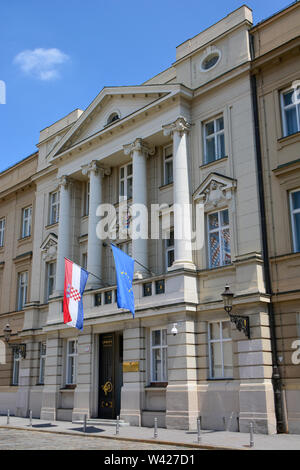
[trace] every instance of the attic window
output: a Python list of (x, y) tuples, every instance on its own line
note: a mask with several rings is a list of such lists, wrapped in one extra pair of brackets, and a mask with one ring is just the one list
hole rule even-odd
[(220, 53), (218, 52), (215, 52), (211, 53), (202, 60), (200, 67), (202, 71), (207, 71), (216, 66), (220, 59)]
[(107, 121), (107, 125), (108, 125), (119, 119), (119, 117), (118, 113), (114, 112), (115, 113), (112, 113), (109, 117)]

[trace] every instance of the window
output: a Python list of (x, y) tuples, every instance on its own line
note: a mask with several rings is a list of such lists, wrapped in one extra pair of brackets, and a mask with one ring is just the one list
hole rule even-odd
[(299, 190), (291, 191), (290, 194), (290, 203), (291, 219), (293, 242), (293, 251), (295, 252), (299, 252), (300, 250), (300, 188)]
[(83, 212), (83, 216), (85, 216), (89, 215), (90, 194), (90, 182), (86, 182), (84, 186), (84, 203)]
[(158, 296), (158, 294), (162, 294), (165, 293), (165, 283), (164, 279), (156, 281), (155, 282), (155, 292)]
[(27, 300), (28, 280), (28, 272), (22, 272), (24, 273), (19, 273), (18, 278), (18, 300), (17, 307), (18, 311), (22, 310)]
[(77, 355), (78, 357), (77, 348), (78, 344), (77, 340), (69, 340), (67, 344), (67, 368), (66, 381), (66, 385), (72, 385), (76, 384), (77, 380)]
[(167, 382), (167, 329), (159, 329), (157, 330), (152, 330), (151, 333), (151, 382)]
[(28, 207), (28, 208), (23, 209), (22, 214), (22, 235), (21, 233), (22, 238), (29, 237), (31, 234), (31, 227), (32, 211), (32, 207)]
[(61, 192), (57, 191), (50, 194), (50, 204), (49, 223), (51, 225), (57, 223), (59, 220), (59, 203), (60, 193)]
[(200, 67), (202, 71), (206, 71), (211, 69), (212, 68), (219, 62), (220, 58), (220, 53), (218, 52), (212, 52), (202, 60)]
[(120, 200), (124, 200), (132, 198), (132, 188), (133, 170), (133, 166), (132, 164), (128, 164), (120, 168), (120, 177), (119, 194)]
[(87, 269), (87, 253), (83, 253), (82, 256), (82, 267), (85, 269)]
[(112, 291), (110, 290), (111, 291), (106, 291), (104, 294), (104, 303), (107, 304), (111, 304), (112, 302)]
[(121, 250), (129, 256), (131, 257), (132, 255), (132, 243), (131, 241), (127, 241), (127, 242), (122, 243), (119, 245), (118, 246)]
[(173, 228), (170, 232), (169, 238), (165, 240), (165, 258), (166, 268), (167, 268), (171, 267), (174, 261), (174, 230)]
[(170, 145), (164, 148), (164, 183), (165, 185), (169, 184), (173, 182), (173, 147), (174, 146)]
[(49, 298), (53, 293), (55, 288), (56, 270), (56, 262), (50, 262), (46, 264), (46, 303), (49, 299)]
[(144, 297), (148, 296), (152, 296), (152, 283), (150, 282), (146, 283), (144, 283), (143, 286), (143, 295)]
[(209, 267), (213, 268), (230, 264), (231, 262), (230, 239), (229, 218), (229, 214), (227, 209), (224, 210), (208, 214), (208, 245)]
[(1, 218), (3, 219), (0, 219), (0, 247), (3, 247), (4, 245), (5, 226), (5, 218)]
[(204, 145), (205, 163), (209, 163), (222, 158), (225, 156), (225, 147), (224, 124), (224, 120), (223, 116), (222, 116), (215, 119), (204, 124)]
[(13, 349), (13, 366), (12, 381), (12, 385), (18, 385), (19, 383), (19, 366), (21, 357), (17, 349)]
[(46, 344), (45, 342), (41, 342), (40, 344), (39, 342), (39, 384), (44, 384), (45, 369), (46, 353)]
[(210, 378), (216, 379), (219, 378), (233, 378), (232, 346), (232, 341), (230, 335), (230, 323), (229, 321), (209, 323), (208, 335), (209, 355), (209, 372)]
[(119, 116), (118, 113), (115, 112), (111, 114), (107, 120), (107, 124), (105, 125), (108, 125), (116, 121), (117, 120), (119, 120)]
[(282, 93), (281, 94), (281, 104), (283, 124), (283, 128), (284, 136), (287, 136), (295, 133), (300, 132), (300, 89), (295, 90), (291, 89)]

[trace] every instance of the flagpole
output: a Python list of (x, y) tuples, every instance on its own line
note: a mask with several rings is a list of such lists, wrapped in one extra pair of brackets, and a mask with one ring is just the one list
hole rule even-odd
[[(138, 261), (134, 258), (134, 261), (149, 272), (151, 275), (156, 276), (157, 274), (152, 272), (151, 270)], [(108, 245), (106, 242), (103, 242), (103, 245), (105, 248), (109, 246)], [(111, 244), (111, 242), (108, 243)]]

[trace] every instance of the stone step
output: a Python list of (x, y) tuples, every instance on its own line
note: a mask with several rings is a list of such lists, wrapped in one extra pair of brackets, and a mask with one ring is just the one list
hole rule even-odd
[[(94, 418), (96, 419), (90, 418), (92, 419), (87, 419), (87, 426), (116, 426), (117, 422), (117, 420), (115, 419), (106, 419)], [(129, 423), (128, 423), (123, 420), (119, 420), (119, 425), (120, 427), (129, 426)], [(83, 424), (83, 420), (75, 420), (77, 421), (73, 421), (73, 424)]]

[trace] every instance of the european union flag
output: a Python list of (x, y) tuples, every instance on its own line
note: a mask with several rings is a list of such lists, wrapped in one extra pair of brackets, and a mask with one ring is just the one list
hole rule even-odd
[(117, 304), (119, 308), (127, 309), (132, 312), (134, 318), (135, 312), (134, 299), (133, 288), (134, 264), (134, 259), (129, 256), (121, 250), (111, 243), (111, 247), (113, 252), (115, 262), (117, 282)]

